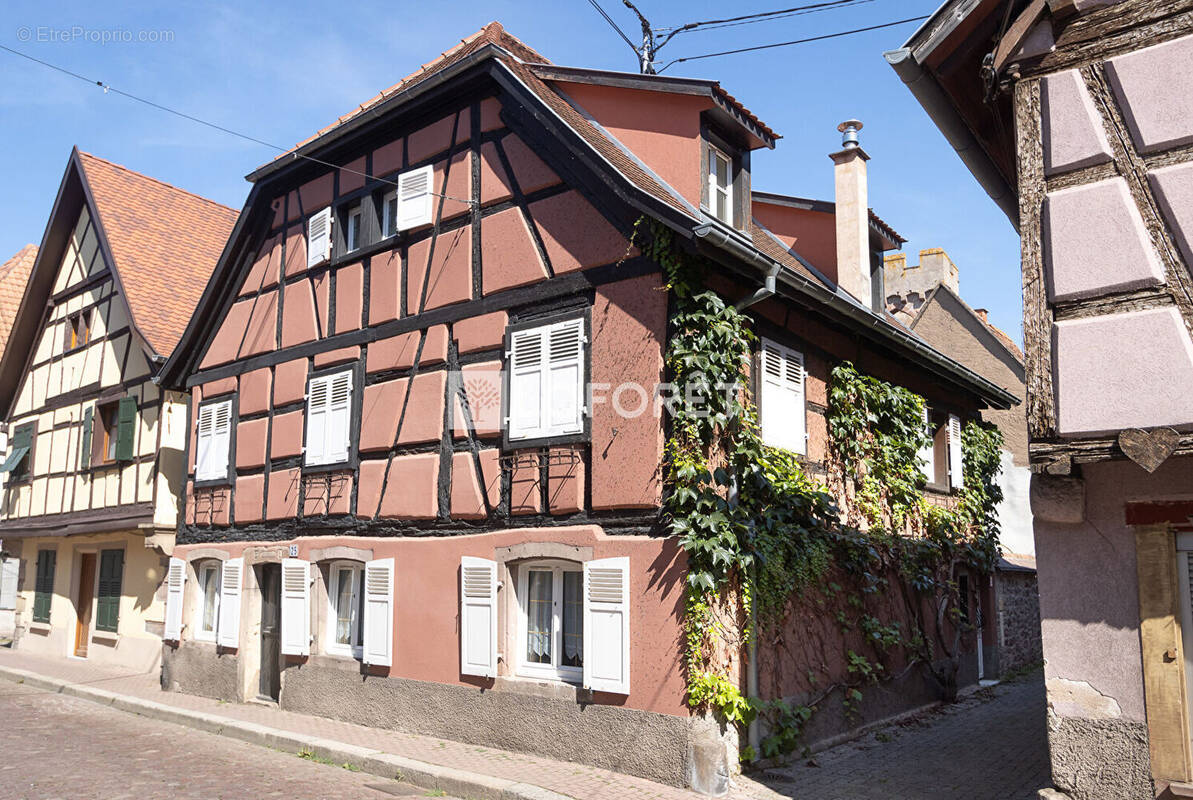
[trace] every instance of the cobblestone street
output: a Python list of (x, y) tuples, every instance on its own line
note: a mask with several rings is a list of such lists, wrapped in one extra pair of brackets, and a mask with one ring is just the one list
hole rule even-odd
[(159, 798), (366, 798), (416, 798), (436, 796), (410, 785), (307, 760), (285, 753), (100, 706), (90, 702), (3, 681), (0, 688), (0, 799), (39, 800), (82, 797), (147, 800)]
[(810, 763), (804, 759), (786, 768), (769, 770), (740, 781), (740, 788), (756, 798), (807, 800), (955, 800), (1035, 800), (1037, 789), (1050, 787), (1046, 730), (1044, 687), (1039, 671), (1018, 681), (982, 690), (954, 705), (935, 710), (872, 733), (856, 741), (814, 755)]

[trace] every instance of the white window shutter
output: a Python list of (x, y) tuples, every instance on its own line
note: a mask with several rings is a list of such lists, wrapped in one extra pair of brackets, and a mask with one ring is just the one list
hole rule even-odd
[(366, 562), (364, 573), (363, 661), (367, 664), (391, 666), (393, 658), (394, 584), (394, 573), (395, 563), (393, 557)]
[(547, 395), (543, 404), (547, 411), (546, 434), (552, 436), (580, 433), (583, 429), (584, 383), (584, 349), (583, 320), (578, 318), (551, 325), (547, 331), (548, 370), (547, 375)]
[(431, 223), (433, 212), (433, 168), (429, 165), (424, 167), (399, 174), (397, 192), (398, 198), (397, 227), (400, 231)]
[(329, 376), (326, 380), (327, 390), (327, 409), (325, 431), (324, 462), (329, 464), (342, 462), (348, 460), (350, 439), (351, 401), (353, 372), (349, 370)]
[(282, 561), (281, 571), (282, 591), (281, 614), (281, 653), (291, 655), (309, 655), (310, 651), (310, 569), (308, 560), (287, 558)]
[(629, 581), (629, 557), (618, 557), (588, 561), (584, 563), (583, 685), (593, 690), (625, 694), (630, 692)]
[(17, 589), (19, 578), (20, 560), (11, 556), (0, 565), (0, 609), (15, 609)]
[(805, 391), (806, 383), (806, 372), (802, 353), (789, 349), (787, 352), (785, 378), (792, 413), (789, 434), (792, 438), (789, 449), (800, 454), (806, 454), (807, 448)]
[(496, 562), (486, 559), (464, 556), (461, 560), (461, 611), (460, 616), (461, 674), (491, 677), (496, 677), (497, 651), (497, 591)]
[(332, 236), (331, 235), (333, 220), (332, 209), (328, 207), (314, 214), (308, 219), (307, 238), (307, 268), (314, 267), (330, 259)]
[(172, 557), (169, 562), (166, 582), (167, 588), (164, 638), (173, 641), (180, 641), (182, 625), (184, 592), (187, 565), (183, 559)]
[(512, 332), (511, 339), (509, 382), (509, 436), (510, 440), (540, 437), (545, 427), (544, 410), (542, 400), (545, 384), (545, 328), (537, 328)]
[(964, 483), (963, 468), (962, 434), (961, 421), (956, 415), (950, 414), (948, 421), (948, 433), (950, 480), (950, 487), (957, 489), (962, 488)]
[(307, 401), (306, 439), (304, 453), (304, 457), (306, 465), (317, 465), (328, 463), (326, 448), (329, 411), (329, 382), (327, 376), (310, 379)]
[(221, 570), (220, 599), (217, 643), (225, 648), (237, 648), (239, 644), (239, 627), (244, 561), (243, 557), (224, 561)]
[(760, 352), (759, 409), (763, 441), (768, 445), (785, 449), (800, 454), (807, 454), (804, 360), (802, 354), (763, 338)]
[(231, 400), (218, 403), (209, 404), (200, 409), (198, 424), (196, 468), (196, 479), (201, 480), (213, 480), (227, 477), (230, 453), (231, 427)]
[(930, 422), (928, 410), (926, 404), (922, 409), (922, 420), (925, 434), (928, 441), (926, 445), (920, 449), (918, 454), (921, 469), (925, 477), (926, 482), (930, 484), (936, 481), (935, 468), (935, 450), (933, 438), (933, 432)]
[(224, 478), (228, 475), (230, 451), (231, 429), (231, 401), (225, 401), (215, 406), (214, 435), (211, 451), (211, 469), (213, 478)]
[(207, 480), (211, 474), (214, 457), (213, 451), (215, 414), (213, 405), (207, 405), (200, 408), (198, 417), (196, 447), (196, 480)]

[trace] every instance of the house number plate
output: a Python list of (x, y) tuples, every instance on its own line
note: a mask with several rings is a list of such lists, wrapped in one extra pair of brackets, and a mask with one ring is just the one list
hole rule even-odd
[(289, 547), (289, 556), (292, 558), (296, 558), (298, 555), (298, 546), (295, 544), (290, 544)]

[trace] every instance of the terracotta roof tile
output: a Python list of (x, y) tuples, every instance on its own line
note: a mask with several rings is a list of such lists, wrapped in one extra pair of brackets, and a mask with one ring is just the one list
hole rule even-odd
[(38, 246), (28, 243), (20, 250), (0, 266), (0, 355), (6, 347), (19, 308), (22, 301), (27, 283), (38, 252)]
[(158, 355), (168, 356), (178, 342), (217, 263), (237, 219), (238, 211), (81, 151), (80, 158), (132, 315), (133, 323)]

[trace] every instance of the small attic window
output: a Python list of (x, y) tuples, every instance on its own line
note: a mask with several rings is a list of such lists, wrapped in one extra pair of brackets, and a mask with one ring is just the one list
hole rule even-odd
[(89, 310), (69, 315), (67, 321), (64, 333), (64, 351), (70, 351), (84, 346), (90, 342), (90, 333), (91, 311)]

